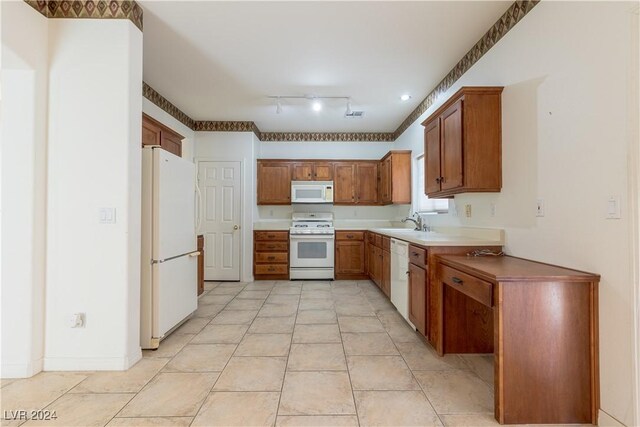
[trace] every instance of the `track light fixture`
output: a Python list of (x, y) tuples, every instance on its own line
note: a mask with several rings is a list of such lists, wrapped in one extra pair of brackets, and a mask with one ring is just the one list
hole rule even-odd
[(352, 111), (351, 106), (351, 98), (347, 96), (327, 96), (305, 95), (298, 96), (298, 95), (278, 95), (274, 96), (267, 96), (271, 99), (275, 99), (276, 103), (276, 113), (278, 114), (282, 113), (282, 108), (281, 99), (305, 99), (311, 101), (311, 107), (313, 111), (318, 112), (323, 109), (323, 105), (322, 100), (326, 100), (341, 99), (346, 100), (346, 114), (351, 114)]

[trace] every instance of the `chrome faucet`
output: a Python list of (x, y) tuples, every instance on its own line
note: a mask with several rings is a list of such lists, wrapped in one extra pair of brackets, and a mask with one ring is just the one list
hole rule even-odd
[(415, 224), (414, 232), (415, 231), (423, 231), (423, 227), (421, 218), (418, 214), (417, 218), (419, 218), (417, 220), (411, 217), (407, 217), (400, 221), (403, 223), (409, 221)]

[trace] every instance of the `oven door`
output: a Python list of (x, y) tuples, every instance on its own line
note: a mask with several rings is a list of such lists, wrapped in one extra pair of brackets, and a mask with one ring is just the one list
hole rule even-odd
[(292, 235), (290, 237), (290, 264), (292, 268), (334, 268), (334, 235)]
[(292, 203), (326, 203), (325, 196), (325, 186), (321, 185), (297, 184), (292, 184)]

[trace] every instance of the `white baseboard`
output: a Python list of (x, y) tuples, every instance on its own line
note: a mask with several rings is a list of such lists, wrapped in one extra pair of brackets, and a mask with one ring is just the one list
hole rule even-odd
[(44, 371), (106, 371), (113, 370), (118, 371), (127, 370), (141, 358), (141, 353), (138, 349), (139, 355), (134, 354), (127, 357), (97, 358), (88, 357), (84, 358), (80, 357), (46, 357), (44, 360)]
[(43, 369), (43, 359), (38, 359), (23, 363), (8, 363), (3, 361), (0, 368), (0, 378), (6, 379), (13, 378), (28, 378), (42, 371)]
[(600, 408), (598, 415), (598, 421), (597, 425), (599, 426), (610, 427), (627, 427), (622, 423), (605, 412), (601, 409)]

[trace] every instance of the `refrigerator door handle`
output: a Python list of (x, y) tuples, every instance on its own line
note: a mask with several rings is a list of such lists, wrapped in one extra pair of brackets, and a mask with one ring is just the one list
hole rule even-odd
[(194, 251), (192, 252), (186, 253), (184, 254), (171, 257), (159, 260), (153, 260), (152, 259), (151, 264), (161, 264), (168, 261), (182, 257), (186, 256), (195, 257), (200, 255), (200, 251)]
[(201, 213), (202, 199), (202, 194), (200, 189), (198, 185), (198, 183), (196, 183), (196, 206), (197, 204), (195, 215), (196, 213), (195, 224), (195, 229), (196, 235), (200, 229), (202, 217)]

